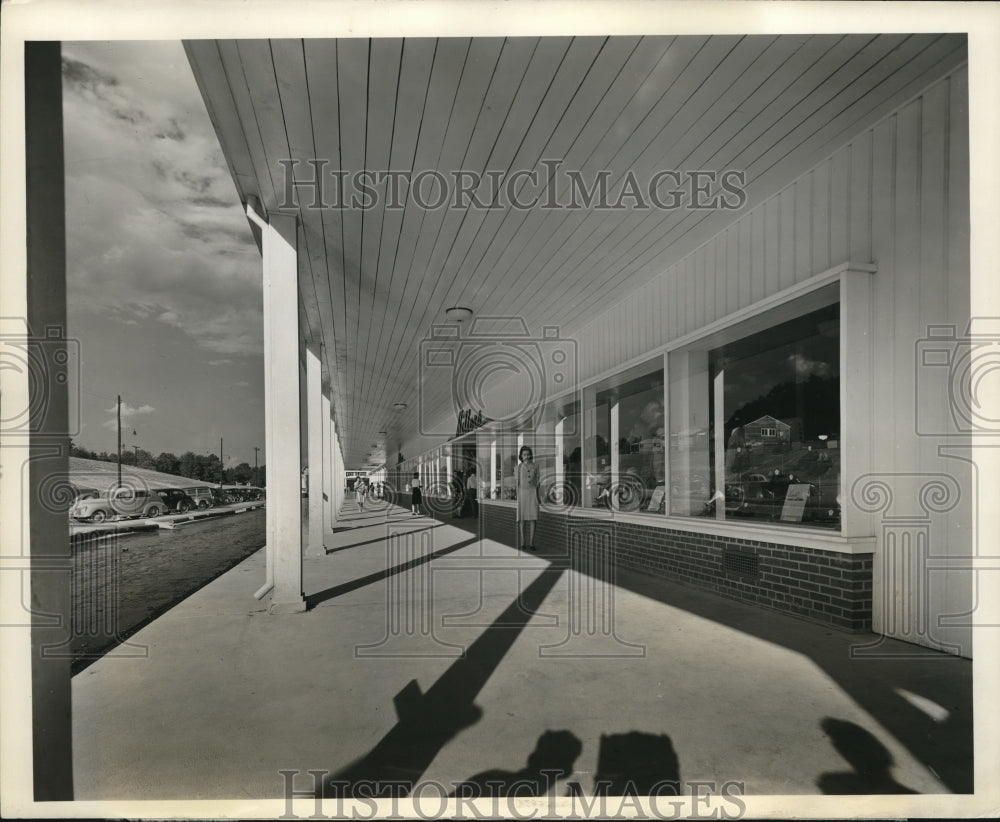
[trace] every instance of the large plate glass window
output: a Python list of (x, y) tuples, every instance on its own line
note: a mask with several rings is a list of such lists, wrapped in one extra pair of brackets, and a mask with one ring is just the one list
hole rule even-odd
[(663, 360), (659, 357), (653, 362), (634, 367), (585, 391), (584, 506), (637, 512), (660, 513), (665, 512), (665, 433)]
[(835, 285), (817, 291), (669, 354), (670, 392), (670, 513), (674, 515), (839, 529), (840, 525), (840, 308)]
[(550, 401), (540, 415), (533, 439), (534, 459), (539, 467), (540, 495), (544, 505), (559, 506), (578, 506), (581, 498), (581, 454), (579, 401), (574, 397)]

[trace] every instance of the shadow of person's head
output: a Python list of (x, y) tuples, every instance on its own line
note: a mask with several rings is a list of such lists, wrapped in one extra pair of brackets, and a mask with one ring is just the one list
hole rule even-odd
[(867, 730), (852, 722), (826, 717), (820, 725), (839, 754), (859, 773), (871, 775), (879, 775), (887, 773), (893, 761), (890, 753), (880, 741)]
[(577, 758), (582, 750), (582, 743), (571, 731), (545, 731), (538, 739), (534, 750), (529, 756), (527, 762), (527, 770), (538, 773), (542, 771), (556, 772), (561, 775), (566, 775), (572, 772)]

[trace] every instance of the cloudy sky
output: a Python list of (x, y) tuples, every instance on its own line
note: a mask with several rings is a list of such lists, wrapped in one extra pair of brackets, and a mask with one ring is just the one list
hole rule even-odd
[(152, 451), (218, 453), (220, 436), (225, 438), (226, 463), (253, 462), (255, 446), (264, 446), (261, 262), (215, 135), (179, 42), (64, 42), (63, 49), (69, 332), (81, 342), (80, 408), (83, 427), (74, 441), (95, 451), (116, 449), (115, 406), (118, 393), (123, 401), (123, 444)]

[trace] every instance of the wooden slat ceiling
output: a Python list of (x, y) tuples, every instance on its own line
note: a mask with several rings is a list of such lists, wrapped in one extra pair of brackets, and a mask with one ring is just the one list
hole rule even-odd
[[(543, 173), (542, 159), (557, 159), (591, 184), (600, 170), (609, 170), (612, 192), (630, 169), (641, 182), (663, 169), (742, 169), (747, 175), (748, 208), (779, 189), (966, 57), (964, 37), (956, 35), (697, 36), (190, 41), (184, 44), (242, 201), (255, 195), (269, 211), (280, 210), (284, 176), (279, 160), (322, 158), (341, 171), (501, 171), (506, 177), (521, 168)], [(381, 461), (418, 433), (418, 348), (449, 305), (469, 306), (480, 315), (521, 316), (532, 330), (557, 324), (567, 334), (704, 242), (738, 216), (733, 211), (553, 209), (423, 209), (407, 198), (403, 209), (385, 209), (384, 189), (375, 209), (298, 208), (303, 335), (325, 345), (324, 372), (349, 467)], [(424, 402), (449, 410), (452, 402), (444, 380)], [(409, 404), (405, 412), (392, 410), (397, 401)], [(485, 183), (478, 197), (491, 199)]]

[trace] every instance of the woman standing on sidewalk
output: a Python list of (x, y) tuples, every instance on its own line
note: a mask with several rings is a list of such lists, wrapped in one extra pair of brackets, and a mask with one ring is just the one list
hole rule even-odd
[(539, 472), (538, 467), (533, 461), (533, 453), (530, 447), (522, 446), (518, 454), (519, 463), (517, 467), (516, 478), (516, 495), (518, 528), (522, 539), (521, 544), (534, 552), (534, 531), (539, 509)]
[(420, 512), (422, 500), (419, 472), (415, 471), (410, 484), (411, 488), (411, 511), (412, 515), (416, 515)]
[(356, 496), (359, 508), (363, 513), (364, 509), (364, 505), (367, 493), (367, 483), (363, 480), (358, 480)]

